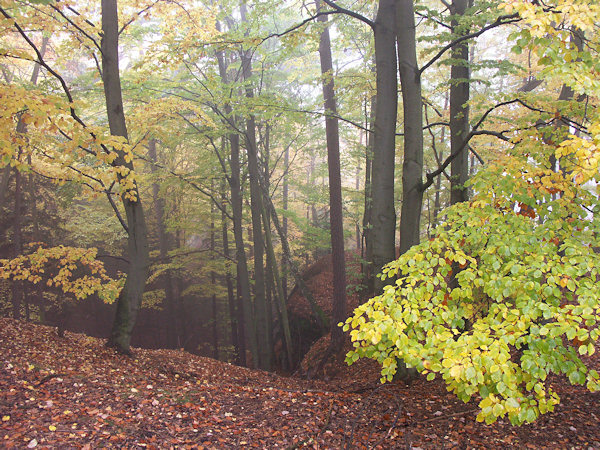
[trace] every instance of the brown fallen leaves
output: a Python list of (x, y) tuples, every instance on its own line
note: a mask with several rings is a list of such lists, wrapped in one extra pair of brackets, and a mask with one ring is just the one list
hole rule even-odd
[(310, 382), (247, 369), (177, 351), (136, 349), (134, 359), (125, 358), (104, 347), (101, 340), (71, 333), (60, 339), (53, 328), (0, 319), (0, 446), (8, 448), (95, 448), (99, 447), (194, 448), (397, 448), (486, 447), (555, 448), (600, 446), (600, 405), (598, 395), (587, 393), (584, 389), (555, 383), (563, 402), (555, 413), (544, 416), (532, 425), (515, 428), (503, 422), (488, 426), (475, 422), (474, 404), (464, 404), (448, 393), (441, 382), (417, 380), (410, 385), (379, 385), (377, 367), (368, 362), (343, 370), (341, 364), (336, 372), (338, 376), (328, 383), (317, 381)]

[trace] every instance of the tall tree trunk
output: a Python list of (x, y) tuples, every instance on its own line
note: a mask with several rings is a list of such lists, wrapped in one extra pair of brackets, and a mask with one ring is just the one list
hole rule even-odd
[[(264, 245), (261, 214), (262, 208), (262, 195), (259, 183), (260, 172), (258, 162), (258, 153), (256, 137), (256, 127), (254, 114), (250, 114), (246, 119), (246, 133), (245, 138), (248, 157), (248, 168), (250, 180), (251, 212), (253, 233), (254, 255), (254, 299), (256, 340), (252, 341), (251, 349), (254, 357), (257, 357), (258, 367), (264, 370), (271, 370), (271, 350), (269, 343), (266, 300), (265, 295), (264, 254)], [(241, 56), (243, 77), (246, 84), (245, 91), (247, 99), (253, 99), (254, 93), (251, 84), (252, 64), (250, 52), (242, 51)], [(240, 9), (242, 21), (246, 23), (246, 7), (243, 2)]]
[[(333, 301), (330, 327), (331, 337), (331, 350), (337, 352), (341, 350), (343, 345), (343, 331), (337, 324), (346, 320), (346, 278), (343, 227), (343, 218), (340, 165), (339, 133), (334, 85), (331, 46), (326, 16), (319, 16), (318, 21), (326, 25), (320, 36), (319, 50), (321, 67), (325, 115), (326, 113), (326, 131), (329, 183), (330, 230), (332, 254), (333, 276)], [(316, 1), (318, 12), (321, 6), (320, 0)]]
[[(248, 268), (244, 242), (242, 221), (243, 212), (241, 186), (240, 149), (239, 135), (233, 131), (229, 136), (230, 148), (230, 160), (231, 174), (229, 178), (229, 182), (231, 193), (234, 238), (236, 253), (237, 303), (238, 349), (239, 365), (247, 366), (246, 352), (247, 344), (256, 349), (255, 340), (255, 334), (252, 330), (253, 321)], [(227, 84), (227, 69), (223, 52), (219, 50), (216, 54), (219, 67), (219, 71), (222, 82)], [(227, 115), (233, 121), (232, 110), (230, 103), (225, 103), (224, 108)]]
[[(451, 154), (461, 153), (451, 161), (451, 186), (450, 203), (454, 204), (468, 200), (468, 190), (465, 185), (468, 179), (469, 173), (468, 157), (469, 153), (465, 140), (469, 133), (469, 109), (468, 105), (470, 94), (469, 41), (464, 40), (453, 48), (450, 87), (450, 126)], [(454, 38), (467, 34), (469, 30), (459, 23), (460, 18), (465, 15), (469, 0), (452, 0), (452, 11), (453, 17), (451, 25)]]
[(404, 119), (404, 156), (402, 178), (403, 189), (400, 228), (400, 254), (404, 253), (414, 245), (418, 244), (420, 239), (420, 224), (423, 196), (422, 182), (423, 162), (423, 107), (421, 93), (421, 79), (416, 56), (416, 38), (413, 0), (397, 0), (397, 29), (399, 68), (402, 92)]
[[(273, 254), (273, 259), (269, 259), (270, 257), (268, 249), (270, 244), (272, 250), (271, 235), (271, 224), (269, 216), (265, 213), (265, 209), (264, 205), (266, 200), (261, 201), (261, 213), (263, 228), (266, 255), (265, 256), (265, 299), (267, 310), (267, 335), (271, 356), (271, 361), (274, 361), (275, 349), (273, 341), (274, 335), (274, 312), (277, 311), (278, 294), (275, 287), (275, 276), (279, 281), (279, 274), (276, 268), (276, 261)], [(262, 143), (263, 165), (263, 170), (259, 182), (262, 183), (261, 189), (264, 196), (270, 196), (270, 170), (269, 166), (270, 158), (270, 135), (271, 127), (268, 121), (265, 126), (265, 130), (264, 137), (261, 138)], [(273, 273), (274, 269), (278, 273)]]
[[(380, 273), (383, 266), (395, 258), (395, 228), (396, 216), (394, 202), (395, 141), (397, 110), (397, 64), (395, 44), (396, 14), (396, 0), (380, 0), (375, 23), (375, 52), (377, 88), (377, 97), (374, 128), (374, 140), (372, 174), (372, 208), (371, 212), (372, 224), (371, 234), (373, 257), (373, 275)], [(386, 283), (375, 276), (373, 285), (375, 293), (379, 293)]]
[[(136, 185), (130, 191), (136, 197), (132, 199), (123, 196), (123, 206), (125, 211), (128, 230), (128, 253), (129, 265), (126, 281), (117, 301), (117, 308), (110, 338), (107, 344), (126, 354), (130, 354), (130, 346), (131, 336), (141, 302), (147, 278), (149, 260), (146, 224), (141, 199)], [(102, 65), (104, 88), (109, 126), (112, 135), (128, 138), (123, 106), (119, 69), (118, 48), (118, 17), (116, 0), (102, 0)], [(126, 162), (124, 151), (115, 149), (117, 156), (113, 164), (133, 171), (133, 161)]]
[[(164, 292), (168, 315), (167, 332), (167, 344), (168, 348), (177, 348), (181, 346), (182, 341), (179, 332), (177, 308), (171, 269), (164, 270)], [(152, 184), (152, 192), (156, 224), (158, 235), (160, 260), (165, 264), (167, 263), (168, 255), (170, 248), (170, 238), (166, 230), (165, 223), (165, 201), (160, 195), (160, 186), (155, 179)], [(156, 139), (151, 139), (148, 144), (148, 156), (151, 162), (150, 166), (152, 174), (156, 174), (156, 163), (158, 162), (156, 145), (157, 145)]]

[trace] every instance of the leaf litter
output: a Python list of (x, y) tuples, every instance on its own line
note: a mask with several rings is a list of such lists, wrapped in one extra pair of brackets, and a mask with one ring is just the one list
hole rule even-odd
[[(427, 381), (419, 378), (408, 385), (402, 382), (380, 385), (377, 365), (371, 361), (360, 361), (348, 369), (341, 356), (326, 367), (329, 381), (305, 380), (240, 367), (180, 351), (135, 349), (133, 358), (124, 357), (105, 347), (102, 340), (68, 332), (61, 339), (53, 328), (0, 317), (0, 446), (7, 448), (176, 448), (414, 448), (600, 448), (600, 397), (579, 386), (570, 386), (557, 377), (553, 385), (561, 397), (561, 403), (554, 412), (541, 417), (533, 424), (515, 427), (502, 420), (491, 426), (475, 422), (476, 402), (465, 404), (448, 392), (441, 380)], [(315, 347), (327, 345), (324, 337)]]

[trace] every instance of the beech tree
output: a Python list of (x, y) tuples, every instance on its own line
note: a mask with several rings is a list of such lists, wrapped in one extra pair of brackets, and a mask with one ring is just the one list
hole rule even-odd
[[(598, 237), (597, 195), (588, 185), (598, 178), (598, 120), (596, 108), (589, 114), (589, 126), (582, 126), (579, 120), (568, 118), (574, 132), (554, 134), (550, 139), (543, 118), (551, 117), (549, 126), (566, 118), (534, 106), (520, 99), (502, 105), (518, 104), (525, 119), (533, 122), (516, 130), (507, 151), (478, 172), (468, 183), (475, 194), (470, 202), (460, 202), (445, 211), (446, 217), (431, 239), (416, 246), (384, 269), (385, 277), (400, 277), (401, 281), (357, 309), (345, 326), (354, 341), (355, 349), (347, 355), (350, 363), (365, 355), (382, 363), (382, 381), (391, 380), (401, 360), (433, 380), (439, 373), (450, 389), (466, 402), (475, 395), (480, 396), (478, 421), (493, 422), (505, 416), (515, 425), (534, 421), (538, 416), (552, 411), (561, 399), (548, 383), (548, 374), (564, 375), (573, 384), (584, 384), (591, 392), (600, 389), (599, 374), (580, 356), (594, 353), (599, 336), (600, 302), (596, 287), (598, 280), (598, 253), (593, 249)], [(535, 54), (548, 82), (570, 73), (565, 85), (596, 103), (599, 95), (597, 73), (589, 70), (596, 56), (596, 48), (584, 50), (568, 38), (574, 30), (591, 30), (600, 10), (589, 4), (576, 14), (567, 13), (573, 5), (568, 1), (559, 1), (553, 8), (517, 1), (502, 5), (506, 13), (523, 16), (523, 26), (512, 36), (517, 39), (514, 49), (519, 54), (526, 45)], [(559, 63), (566, 58), (576, 63), (566, 66)], [(555, 171), (556, 160), (565, 170)]]
[[(117, 308), (114, 323), (108, 345), (114, 347), (121, 352), (130, 353), (129, 347), (133, 328), (142, 299), (148, 272), (148, 253), (147, 232), (143, 209), (137, 186), (135, 182), (123, 200), (127, 223), (129, 266), (127, 278), (117, 301)], [(103, 34), (101, 43), (103, 83), (106, 101), (106, 107), (111, 135), (123, 137), (127, 142), (128, 136), (123, 104), (119, 68), (118, 43), (119, 26), (116, 0), (102, 0), (102, 28)], [(117, 154), (114, 163), (128, 171), (133, 172), (133, 163), (126, 160), (126, 153), (115, 149)]]
[[(327, 155), (329, 179), (329, 187), (330, 227), (333, 273), (333, 301), (331, 319), (331, 348), (335, 351), (341, 350), (343, 343), (343, 334), (338, 324), (346, 318), (346, 278), (344, 244), (342, 200), (340, 165), (340, 158), (338, 121), (336, 117), (337, 111), (334, 84), (333, 66), (329, 30), (327, 26), (327, 20), (325, 16), (320, 16), (317, 20), (325, 25), (320, 37), (319, 52), (321, 65), (324, 106), (326, 117)], [(317, 12), (322, 8), (319, 0), (317, 0)]]

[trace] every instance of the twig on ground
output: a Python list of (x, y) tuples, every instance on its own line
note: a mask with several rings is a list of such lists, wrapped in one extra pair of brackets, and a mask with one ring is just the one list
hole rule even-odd
[(58, 373), (56, 374), (51, 374), (47, 375), (34, 385), (35, 388), (39, 387), (48, 381), (54, 378), (66, 377), (67, 376), (66, 374)]
[(394, 420), (392, 424), (385, 435), (377, 442), (370, 448), (374, 448), (373, 449), (377, 447), (377, 446), (381, 444), (388, 438), (395, 427), (401, 415), (402, 409), (402, 403), (400, 399), (398, 399), (398, 408)]

